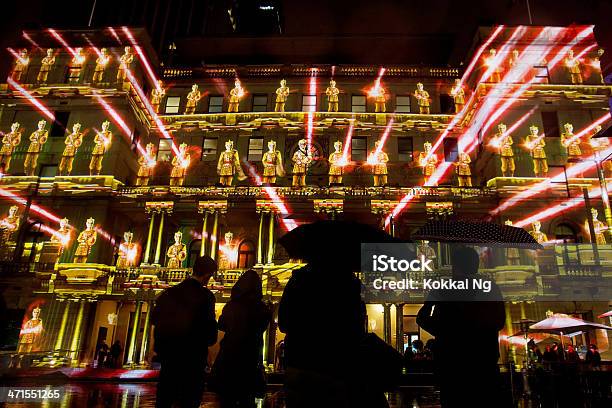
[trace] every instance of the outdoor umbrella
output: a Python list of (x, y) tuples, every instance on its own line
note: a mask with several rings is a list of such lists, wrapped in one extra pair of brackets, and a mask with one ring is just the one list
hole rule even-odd
[(488, 246), (494, 246), (511, 247), (531, 249), (543, 249), (542, 245), (537, 242), (528, 232), (521, 228), (488, 222), (478, 221), (429, 221), (410, 237), (415, 240), (423, 240), (445, 242), (484, 244)]
[(309, 262), (317, 260), (341, 261), (350, 265), (353, 270), (361, 270), (361, 243), (397, 243), (402, 242), (379, 229), (368, 225), (355, 222), (332, 220), (325, 220), (299, 226), (286, 234), (279, 239), (279, 243), (285, 248), (289, 256)]
[(612, 327), (601, 324), (586, 321), (563, 314), (557, 313), (529, 327), (529, 332), (549, 333), (561, 335), (561, 344), (563, 348), (563, 335), (590, 330), (601, 329), (608, 330), (612, 330)]
[(612, 316), (612, 310), (610, 311), (609, 311), (598, 316), (600, 318), (602, 318)]

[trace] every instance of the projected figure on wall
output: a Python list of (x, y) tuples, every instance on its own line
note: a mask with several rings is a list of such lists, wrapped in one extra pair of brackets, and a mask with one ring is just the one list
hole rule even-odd
[(150, 179), (153, 175), (153, 172), (156, 165), (155, 147), (153, 143), (148, 143), (145, 148), (146, 150), (144, 154), (139, 157), (138, 161), (139, 167), (137, 175), (136, 184), (138, 186), (148, 186)]
[(511, 136), (507, 131), (507, 127), (503, 122), (498, 125), (498, 131), (494, 137), (498, 141), (501, 159), (501, 171), (503, 177), (513, 177), (515, 170), (515, 166), (513, 146), (513, 140)]
[(235, 79), (234, 88), (230, 90), (228, 109), (228, 112), (238, 113), (239, 109), (239, 104), (245, 93), (244, 89), (241, 85), (240, 79)]
[(76, 48), (74, 51), (75, 53), (68, 67), (68, 82), (71, 84), (76, 84), (79, 82), (83, 66), (86, 60), (86, 56), (83, 52), (83, 48)]
[(224, 186), (231, 186), (233, 181), (234, 175), (237, 175), (238, 179), (242, 180), (246, 179), (240, 163), (239, 155), (237, 150), (233, 148), (233, 141), (230, 140), (225, 143), (225, 150), (220, 154), (217, 166), (217, 170), (219, 177), (219, 183)]
[(79, 234), (77, 240), (77, 247), (75, 253), (73, 263), (87, 263), (87, 258), (90, 253), (93, 246), (96, 242), (97, 238), (97, 233), (94, 227), (95, 220), (93, 218), (89, 218), (86, 222), (86, 229)]
[(52, 69), (56, 61), (54, 53), (54, 49), (48, 49), (45, 57), (41, 61), (41, 66), (39, 72), (37, 76), (37, 81), (41, 84), (46, 84), (48, 77), (49, 73)]
[(459, 113), (463, 108), (465, 104), (465, 91), (461, 83), (461, 79), (457, 78), (454, 85), (451, 89), (451, 96), (453, 97), (455, 108), (455, 113)]
[(9, 208), (7, 216), (0, 221), (0, 237), (2, 240), (0, 243), (3, 246), (9, 243), (13, 243), (17, 232), (19, 228), (20, 224), (20, 217), (18, 214), (18, 206), (14, 205)]
[(79, 148), (82, 144), (83, 134), (84, 133), (80, 132), (81, 126), (80, 122), (73, 125), (72, 132), (65, 138), (65, 148), (62, 155), (58, 168), (58, 175), (70, 175), (72, 171), (74, 159)]
[(582, 154), (581, 147), (580, 148), (581, 138), (573, 134), (573, 125), (569, 123), (564, 123), (564, 131), (561, 136), (561, 143), (566, 149), (568, 158), (568, 162), (572, 162), (579, 161)]
[(415, 91), (414, 95), (417, 100), (417, 104), (419, 108), (419, 114), (430, 114), (430, 96), (428, 92), (424, 88), (423, 83), (417, 83), (417, 88)]
[(328, 174), (329, 178), (329, 184), (342, 184), (344, 165), (345, 160), (342, 149), (343, 145), (341, 141), (336, 141), (334, 144), (334, 152), (331, 153), (329, 157), (329, 163), (330, 165)]
[(47, 122), (44, 120), (40, 120), (37, 126), (37, 130), (30, 135), (30, 144), (27, 151), (24, 163), (24, 171), (27, 176), (35, 176), (38, 158), (44, 145), (48, 139), (48, 132), (45, 128)]
[(580, 62), (574, 55), (574, 51), (570, 49), (567, 56), (565, 60), (565, 66), (567, 67), (570, 78), (571, 84), (582, 84), (583, 82), (581, 71)]
[(457, 160), (454, 164), (456, 167), (456, 172), (458, 179), (458, 183), (459, 187), (472, 187), (471, 166), (470, 168), (471, 158), (466, 152), (462, 152), (458, 154)]
[(170, 176), (170, 186), (181, 186), (183, 185), (187, 170), (191, 162), (191, 159), (187, 151), (187, 144), (183, 143), (179, 147), (179, 151), (178, 155), (174, 156), (172, 160), (172, 168)]
[(182, 268), (182, 263), (186, 258), (187, 254), (186, 249), (186, 245), (182, 243), (182, 232), (178, 231), (174, 235), (174, 239), (175, 243), (168, 248), (167, 253), (168, 260), (167, 261), (167, 268)]
[(538, 243), (542, 244), (548, 241), (548, 239), (545, 233), (541, 231), (541, 225), (540, 221), (534, 221), (532, 224), (532, 228), (529, 232), (529, 233)]
[(118, 83), (122, 83), (126, 82), (127, 76), (127, 71), (131, 70), (131, 65), (134, 60), (134, 56), (131, 47), (127, 46), (124, 49), (124, 54), (120, 58), (119, 62), (119, 66), (116, 79)]
[(69, 220), (66, 218), (60, 219), (60, 227), (51, 237), (50, 241), (56, 243), (60, 243), (59, 251), (60, 256), (66, 247), (68, 246), (71, 240), (71, 229), (69, 224)]
[(387, 185), (387, 181), (388, 173), (387, 164), (389, 160), (388, 155), (382, 149), (380, 140), (375, 141), (375, 149), (370, 155), (367, 160), (368, 164), (372, 165), (372, 170), (374, 185), (376, 187), (383, 186)]
[(424, 183), (428, 183), (429, 179), (435, 171), (436, 167), (438, 163), (438, 158), (436, 154), (432, 152), (432, 144), (429, 142), (424, 142), (424, 151), (419, 154), (419, 166), (421, 166), (424, 178)]
[(368, 96), (374, 99), (375, 107), (375, 113), (382, 113), (386, 112), (386, 93), (385, 88), (381, 86), (380, 81), (375, 82), (375, 86), (368, 91)]
[(187, 96), (187, 101), (185, 110), (185, 114), (194, 114), (200, 101), (202, 97), (197, 84), (193, 84), (191, 90)]
[(41, 316), (41, 309), (37, 306), (31, 311), (31, 318), (25, 321), (22, 326), (20, 331), (18, 349), (18, 353), (28, 353), (40, 351), (42, 346), (41, 342), (44, 330), (43, 323)]
[(11, 159), (15, 148), (20, 144), (23, 131), (23, 129), (20, 129), (20, 125), (17, 121), (11, 125), (11, 131), (5, 134), (2, 138), (2, 145), (0, 148), (0, 173), (5, 173), (9, 172)]
[(329, 86), (326, 90), (326, 94), (328, 98), (328, 112), (338, 112), (339, 102), (339, 96), (340, 90), (336, 86), (336, 81), (332, 79), (329, 84)]
[(28, 54), (28, 49), (22, 49), (17, 57), (16, 55), (14, 66), (11, 74), (11, 78), (17, 82), (21, 81), (21, 79), (29, 64), (30, 60)]
[(151, 99), (150, 101), (152, 106), (155, 113), (159, 113), (159, 108), (166, 94), (166, 89), (164, 88), (162, 80), (158, 80), (157, 85), (151, 92)]
[[(592, 207), (591, 212), (593, 227), (595, 235), (595, 240), (598, 245), (602, 245), (607, 243), (606, 239), (605, 234), (609, 227), (603, 222), (598, 219), (598, 210)], [(587, 219), (585, 222), (585, 231), (590, 232), (589, 224)]]
[(105, 120), (102, 124), (102, 130), (99, 132), (97, 132), (94, 138), (94, 146), (90, 163), (89, 167), (90, 171), (90, 175), (100, 175), (102, 167), (102, 163), (104, 155), (112, 143), (113, 133), (109, 130), (110, 122)]
[(120, 245), (118, 251), (118, 256), (116, 264), (116, 269), (124, 269), (136, 266), (136, 262), (138, 254), (138, 244), (133, 242), (133, 233), (128, 231), (123, 234), (124, 240)]
[(283, 165), (282, 156), (280, 151), (276, 149), (276, 143), (274, 140), (270, 140), (267, 145), (269, 150), (263, 154), (262, 158), (263, 168), (264, 168), (262, 182), (266, 184), (276, 184), (276, 177), (281, 177), (285, 175), (285, 171)]
[(293, 174), (292, 187), (302, 187), (306, 186), (306, 181), (305, 183), (307, 168), (312, 162), (312, 157), (308, 149), (308, 145), (307, 140), (301, 139), (298, 143), (298, 148), (294, 154), (292, 158), (293, 164)]
[(530, 132), (526, 139), (526, 146), (533, 160), (533, 169), (535, 177), (546, 177), (548, 170), (547, 158), (545, 150), (545, 135), (540, 135), (538, 126), (533, 125), (529, 128)]
[(91, 81), (95, 84), (103, 83), (104, 75), (105, 71), (109, 63), (111, 58), (108, 52), (107, 48), (103, 48), (100, 50), (100, 54), (97, 58), (93, 76)]
[(494, 67), (489, 78), (489, 82), (496, 83), (501, 82), (502, 74), (502, 68), (501, 64), (496, 61), (497, 53), (496, 49), (493, 48), (489, 50), (489, 54), (484, 58), (484, 63), (487, 69)]
[(275, 112), (285, 112), (285, 105), (290, 92), (290, 88), (286, 86), (286, 80), (282, 79), (280, 82), (280, 87), (276, 89), (276, 95)]

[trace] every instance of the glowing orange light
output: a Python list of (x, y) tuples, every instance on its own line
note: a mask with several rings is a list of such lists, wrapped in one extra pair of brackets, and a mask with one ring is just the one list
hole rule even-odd
[(352, 138), (352, 136), (354, 129), (354, 121), (351, 121), (351, 122), (348, 129), (346, 137), (344, 142), (342, 159), (340, 164), (343, 166), (347, 164), (348, 162), (348, 156)]

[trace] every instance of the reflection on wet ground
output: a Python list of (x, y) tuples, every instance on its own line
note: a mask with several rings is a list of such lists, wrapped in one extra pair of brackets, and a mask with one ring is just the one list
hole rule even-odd
[[(55, 407), (67, 408), (71, 407), (106, 408), (153, 408), (155, 404), (156, 383), (151, 382), (145, 383), (117, 383), (84, 382), (80, 383), (59, 384), (50, 388), (61, 387), (65, 391), (60, 401), (40, 403), (5, 403), (6, 408)], [(439, 400), (439, 394), (431, 387), (419, 387), (417, 388), (407, 388), (397, 393), (390, 393), (387, 397), (391, 408), (427, 408), (440, 407)], [(274, 388), (267, 394), (265, 399), (258, 401), (258, 408), (281, 408), (285, 407), (282, 389), (278, 387)], [(214, 393), (205, 393), (201, 408), (215, 408), (220, 407)], [(23, 387), (29, 385), (20, 383), (14, 386)], [(41, 387), (41, 383), (30, 385), (34, 387)]]

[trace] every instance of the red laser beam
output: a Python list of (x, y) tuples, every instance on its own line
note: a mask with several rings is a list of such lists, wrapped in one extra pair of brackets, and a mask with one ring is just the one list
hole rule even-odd
[(64, 39), (58, 32), (51, 28), (46, 29), (57, 41), (61, 43), (64, 48), (71, 53), (73, 57), (76, 57), (77, 55), (76, 51), (68, 45), (68, 44)]
[(138, 55), (140, 60), (144, 66), (147, 73), (154, 87), (159, 88), (158, 80), (149, 62), (141, 48), (136, 41), (131, 32), (128, 28), (124, 26), (122, 30), (136, 51)]
[(16, 90), (23, 96), (38, 110), (46, 117), (51, 121), (55, 121), (55, 117), (53, 113), (45, 106), (33, 96), (24, 88), (11, 78), (7, 78), (7, 83)]
[(354, 128), (354, 121), (351, 121), (348, 129), (343, 148), (342, 163), (345, 166), (348, 162), (348, 156), (353, 134)]
[(24, 31), (22, 33), (23, 38), (24, 38), (28, 41), (35, 47), (40, 50), (44, 49), (37, 43)]

